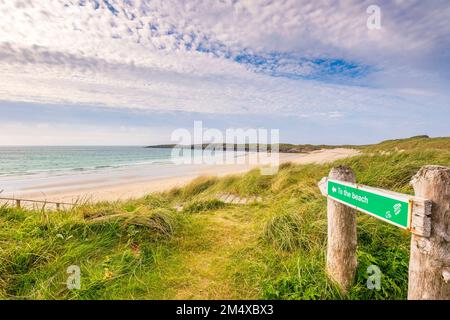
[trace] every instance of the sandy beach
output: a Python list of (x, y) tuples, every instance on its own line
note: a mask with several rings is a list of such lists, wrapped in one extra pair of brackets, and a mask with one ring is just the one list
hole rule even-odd
[[(177, 165), (171, 164), (143, 165), (133, 166), (96, 173), (49, 177), (28, 177), (21, 180), (2, 181), (7, 185), (12, 185), (10, 189), (3, 187), (2, 197), (13, 197), (27, 199), (66, 202), (71, 203), (78, 200), (95, 202), (100, 201), (115, 201), (141, 197), (150, 193), (164, 191), (176, 187), (180, 187), (200, 176), (222, 176), (243, 173), (265, 164), (238, 164), (234, 164), (185, 164)], [(358, 154), (357, 150), (351, 149), (338, 148), (318, 150), (308, 153), (279, 153), (279, 163), (293, 162), (298, 164), (319, 163), (329, 162)]]

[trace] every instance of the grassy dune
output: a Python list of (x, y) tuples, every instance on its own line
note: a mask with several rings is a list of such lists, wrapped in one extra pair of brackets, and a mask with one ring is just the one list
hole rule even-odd
[[(450, 138), (417, 138), (387, 141), (377, 145), (360, 147), (364, 154), (327, 165), (300, 165), (284, 164), (275, 176), (261, 176), (257, 169), (244, 175), (221, 178), (199, 178), (186, 187), (132, 201), (81, 206), (66, 212), (28, 211), (5, 207), (0, 207), (0, 297), (4, 299), (190, 299), (227, 298), (258, 299), (406, 299), (409, 244), (409, 233), (358, 212), (358, 269), (355, 284), (345, 297), (327, 278), (324, 271), (326, 244), (326, 199), (320, 195), (316, 184), (334, 165), (343, 164), (353, 167), (359, 183), (386, 188), (406, 193), (412, 192), (408, 182), (422, 165), (435, 164), (450, 166)], [(378, 265), (383, 274), (381, 291), (366, 289), (366, 268), (372, 264)], [(242, 197), (261, 196), (260, 202), (243, 205), (226, 204), (216, 199), (218, 194), (233, 193)], [(81, 267), (81, 290), (66, 289), (67, 269), (71, 264)]]

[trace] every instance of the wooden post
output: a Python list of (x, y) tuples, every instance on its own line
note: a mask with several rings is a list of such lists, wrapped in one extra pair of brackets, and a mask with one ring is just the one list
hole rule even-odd
[[(357, 264), (356, 254), (357, 242), (356, 215), (353, 209), (332, 199), (328, 198), (327, 207), (328, 235), (328, 240), (326, 269), (329, 277), (339, 285), (345, 294), (354, 280)], [(344, 166), (341, 166), (330, 169), (329, 178), (337, 180), (355, 183), (355, 177), (354, 172), (349, 168)]]
[(19, 209), (21, 208), (21, 201), (20, 200), (16, 200), (16, 208)]
[(414, 300), (423, 299), (434, 299), (439, 300), (446, 299), (450, 299), (450, 168), (439, 166), (423, 166), (413, 178), (411, 182), (417, 196), (429, 199), (432, 203), (431, 210), (431, 229), (430, 236), (426, 237), (415, 234), (412, 234), (409, 269), (408, 299)]

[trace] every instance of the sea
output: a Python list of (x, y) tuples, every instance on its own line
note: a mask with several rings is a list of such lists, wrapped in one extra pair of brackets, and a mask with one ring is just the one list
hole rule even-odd
[[(132, 182), (138, 182), (195, 175), (201, 165), (214, 163), (213, 157), (208, 158), (202, 150), (187, 150), (184, 154), (172, 154), (172, 148), (148, 148), (137, 146), (27, 146), (8, 147), (4, 146), (0, 148), (0, 197), (14, 197), (29, 196), (38, 197), (42, 195), (66, 192), (70, 189), (81, 188), (92, 189)], [(240, 154), (233, 154), (237, 158)]]
[(76, 173), (90, 171), (95, 171), (128, 166), (133, 166), (145, 164), (172, 163), (171, 156), (171, 149), (167, 148), (147, 148), (136, 146), (47, 146), (43, 147), (37, 146), (18, 146), (16, 147), (0, 147), (0, 176), (17, 176), (43, 174), (54, 175)]

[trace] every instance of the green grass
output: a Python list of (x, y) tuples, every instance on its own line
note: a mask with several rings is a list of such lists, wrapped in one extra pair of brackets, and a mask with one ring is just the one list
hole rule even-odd
[[(363, 147), (361, 155), (324, 165), (303, 165), (283, 164), (275, 176), (261, 176), (257, 169), (241, 176), (232, 176), (221, 178), (201, 177), (185, 187), (131, 201), (85, 205), (66, 212), (30, 211), (0, 206), (0, 299), (212, 299), (406, 299), (410, 234), (367, 215), (358, 213), (358, 267), (355, 282), (347, 294), (343, 295), (325, 275), (325, 259), (327, 232), (326, 199), (320, 195), (317, 184), (321, 177), (326, 176), (332, 166), (341, 164), (350, 166), (355, 172), (359, 183), (412, 194), (409, 181), (422, 165), (433, 164), (450, 166), (450, 138), (423, 138), (419, 137)], [(243, 197), (257, 195), (263, 197), (261, 202), (244, 205), (230, 205), (214, 199), (215, 195), (229, 193)], [(366, 268), (376, 264), (382, 272), (381, 290), (368, 290)], [(81, 290), (67, 290), (67, 269), (71, 264), (81, 267)], [(177, 212), (174, 206), (183, 206), (183, 211)]]
[(185, 204), (187, 205), (182, 210), (186, 213), (196, 213), (215, 210), (222, 208), (223, 208), (227, 205), (224, 202), (216, 199), (209, 199), (211, 200), (197, 201), (199, 200), (195, 201)]

